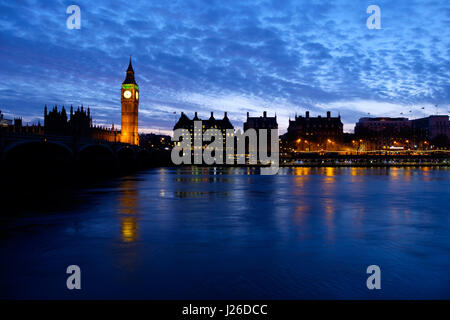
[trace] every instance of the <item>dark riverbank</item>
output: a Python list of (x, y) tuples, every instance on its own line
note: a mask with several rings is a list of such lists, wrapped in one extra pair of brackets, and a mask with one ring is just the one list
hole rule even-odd
[[(81, 189), (95, 188), (104, 184), (113, 179), (132, 174), (138, 174), (152, 168), (169, 167), (175, 167), (171, 161), (170, 151), (151, 151), (139, 152), (137, 157), (132, 157), (132, 153), (124, 153), (116, 159), (93, 154), (89, 161), (69, 159), (54, 156), (48, 156), (44, 153), (37, 153), (32, 157), (25, 155), (14, 159), (0, 162), (2, 169), (0, 191), (0, 197), (3, 207), (13, 211), (25, 210), (31, 206), (44, 207), (47, 202), (63, 203), (67, 200), (66, 195)], [(406, 167), (411, 168), (438, 167), (449, 167), (450, 159), (447, 153), (422, 156), (364, 155), (333, 155), (303, 154), (300, 159), (280, 159), (280, 168), (299, 167), (321, 168), (320, 167), (344, 168), (348, 167), (371, 168), (383, 167), (388, 168)], [(227, 168), (237, 168), (242, 167), (257, 171), (262, 166), (248, 165), (231, 165), (209, 166), (182, 165), (176, 167)]]
[(54, 207), (65, 206), (73, 192), (83, 189), (95, 188), (115, 179), (132, 174), (139, 174), (140, 172), (165, 165), (170, 159), (170, 153), (146, 151), (141, 153), (139, 157), (121, 157), (114, 159), (97, 155), (88, 161), (81, 159), (63, 158), (41, 153), (36, 153), (32, 157), (26, 156), (0, 161), (1, 172), (0, 200), (5, 211), (3, 214), (13, 213), (15, 215), (33, 208), (48, 208), (48, 203), (52, 203)]

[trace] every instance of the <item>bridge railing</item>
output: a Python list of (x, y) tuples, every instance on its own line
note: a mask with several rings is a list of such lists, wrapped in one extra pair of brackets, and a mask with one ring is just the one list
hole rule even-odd
[(20, 140), (41, 141), (71, 143), (75, 142), (79, 144), (102, 144), (121, 145), (126, 146), (130, 144), (119, 142), (112, 142), (107, 140), (95, 139), (90, 137), (74, 136), (66, 136), (50, 134), (40, 134), (24, 133), (4, 132), (0, 132), (0, 138), (7, 140)]

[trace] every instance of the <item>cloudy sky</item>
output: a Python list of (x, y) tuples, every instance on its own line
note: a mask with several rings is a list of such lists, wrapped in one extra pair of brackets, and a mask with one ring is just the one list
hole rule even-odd
[[(345, 130), (352, 130), (355, 122), (362, 116), (406, 116), (412, 118), (437, 113), (448, 114), (450, 107), (450, 1), (379, 1), (246, 0), (120, 1), (60, 1), (48, 0), (10, 1), (0, 0), (0, 108), (7, 117), (22, 116), (24, 121), (35, 122), (42, 118), (44, 105), (90, 105), (96, 125), (120, 125), (120, 89), (131, 54), (140, 92), (140, 130), (167, 133), (182, 110), (190, 116), (197, 110), (202, 117), (208, 117), (211, 110), (221, 117), (226, 110), (235, 126), (241, 126), (247, 111), (252, 115), (260, 115), (265, 109), (270, 115), (277, 114), (281, 133), (286, 130), (289, 117), (310, 110), (312, 115), (323, 114), (329, 109), (333, 115), (341, 114)], [(76, 3), (81, 9), (81, 30), (66, 28), (66, 7)], [(377, 4), (381, 10), (381, 30), (367, 29), (367, 6)]]

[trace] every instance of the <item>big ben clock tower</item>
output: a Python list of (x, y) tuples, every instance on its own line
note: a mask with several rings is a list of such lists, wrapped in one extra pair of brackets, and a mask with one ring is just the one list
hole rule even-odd
[(131, 56), (125, 79), (122, 84), (121, 91), (121, 142), (135, 145), (139, 145), (138, 130), (138, 116), (139, 94), (139, 88), (135, 80), (134, 76), (134, 72), (131, 61)]

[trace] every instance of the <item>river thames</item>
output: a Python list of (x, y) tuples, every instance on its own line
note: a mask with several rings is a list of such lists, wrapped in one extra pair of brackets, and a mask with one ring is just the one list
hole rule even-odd
[[(1, 298), (47, 299), (51, 298), (76, 299), (433, 299), (450, 298), (450, 169), (441, 168), (282, 168), (277, 176), (262, 176), (253, 168), (158, 168), (132, 175), (113, 179), (91, 187), (72, 190), (56, 203), (38, 206), (16, 215), (2, 212), (1, 258)], [(66, 267), (77, 264), (81, 269), (81, 290), (67, 290), (66, 285)], [(368, 290), (366, 267), (377, 264), (381, 269), (381, 290)]]

